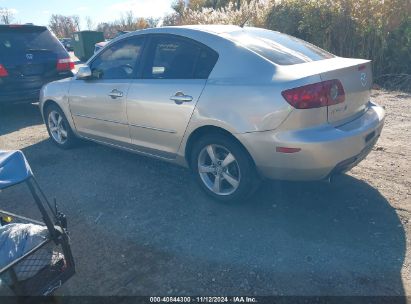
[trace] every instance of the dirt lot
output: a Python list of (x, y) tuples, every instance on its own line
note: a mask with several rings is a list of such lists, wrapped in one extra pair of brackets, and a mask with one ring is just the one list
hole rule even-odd
[[(121, 295), (125, 294), (154, 295), (164, 294), (183, 295), (221, 295), (225, 294), (288, 295), (411, 295), (410, 253), (411, 227), (410, 219), (411, 211), (411, 95), (374, 91), (374, 100), (386, 107), (387, 115), (385, 128), (377, 145), (366, 160), (347, 174), (336, 178), (333, 184), (319, 183), (295, 183), (267, 181), (249, 202), (238, 205), (227, 206), (213, 202), (200, 191), (187, 170), (169, 164), (90, 143), (86, 143), (71, 151), (61, 151), (50, 142), (37, 109), (32, 105), (0, 111), (0, 149), (23, 149), (41, 185), (50, 197), (55, 197), (68, 217), (71, 231), (72, 245), (77, 265), (77, 274), (59, 293), (67, 295)], [(0, 206), (4, 209), (30, 215), (35, 213), (24, 187), (3, 191), (0, 195)]]

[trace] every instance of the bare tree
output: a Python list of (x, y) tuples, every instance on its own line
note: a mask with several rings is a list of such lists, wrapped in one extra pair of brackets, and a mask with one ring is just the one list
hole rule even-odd
[(160, 18), (149, 17), (144, 20), (147, 22), (147, 27), (152, 28), (157, 27), (158, 24), (160, 20)]
[(49, 23), (49, 27), (57, 37), (63, 38), (66, 37), (71, 37), (72, 33), (80, 30), (79, 24), (80, 20), (78, 16), (65, 16), (61, 15), (53, 14), (50, 19)]
[(152, 27), (156, 27), (160, 19), (154, 18), (141, 18), (135, 17), (132, 11), (129, 11), (124, 14), (118, 19), (112, 22), (107, 22), (99, 23), (96, 28), (97, 31), (102, 31), (105, 38), (112, 38), (116, 36), (119, 31), (133, 31), (141, 29)]
[(93, 21), (90, 16), (88, 16), (84, 19), (86, 20), (86, 25), (88, 30), (94, 30), (95, 26)]
[(71, 18), (73, 20), (73, 24), (76, 31), (79, 31), (80, 29), (80, 20), (79, 16), (75, 15), (72, 16), (68, 18)]
[(5, 24), (10, 24), (14, 19), (14, 14), (12, 10), (7, 8), (0, 8), (0, 23)]

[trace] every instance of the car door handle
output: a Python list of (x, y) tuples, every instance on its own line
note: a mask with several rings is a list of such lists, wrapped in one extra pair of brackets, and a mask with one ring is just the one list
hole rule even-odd
[(181, 104), (185, 102), (191, 102), (193, 99), (193, 97), (188, 95), (186, 95), (182, 92), (178, 92), (174, 94), (176, 95), (171, 96), (170, 99), (171, 100), (172, 100), (177, 104)]
[(114, 89), (107, 95), (109, 96), (113, 99), (114, 99), (118, 98), (123, 97), (123, 92), (120, 91), (116, 89)]

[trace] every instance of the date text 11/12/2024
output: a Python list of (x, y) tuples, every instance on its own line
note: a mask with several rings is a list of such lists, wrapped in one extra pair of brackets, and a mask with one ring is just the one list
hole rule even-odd
[(259, 302), (254, 297), (240, 296), (227, 297), (223, 296), (222, 297), (218, 296), (209, 296), (189, 297), (183, 296), (179, 297), (168, 296), (166, 297), (150, 297), (150, 302), (153, 303), (255, 303)]

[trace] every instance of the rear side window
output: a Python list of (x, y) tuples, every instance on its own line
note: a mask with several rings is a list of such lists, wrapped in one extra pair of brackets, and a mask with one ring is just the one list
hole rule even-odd
[(24, 26), (18, 27), (0, 26), (0, 55), (5, 56), (17, 53), (25, 53), (31, 51), (51, 51), (59, 55), (59, 57), (67, 57), (67, 53), (56, 37), (51, 34), (45, 27), (26, 27)]
[(305, 41), (288, 35), (277, 32), (261, 29), (256, 29), (249, 28), (244, 30), (230, 33), (228, 38), (233, 41), (253, 51), (274, 63), (280, 65), (290, 65), (313, 61), (323, 60), (335, 57), (334, 55)]
[(218, 54), (214, 51), (210, 49), (206, 48), (202, 48), (200, 52), (197, 62), (194, 75), (194, 78), (199, 79), (207, 79), (213, 68), (218, 58)]
[(144, 69), (143, 77), (150, 79), (207, 79), (215, 64), (218, 58), (217, 53), (207, 47), (188, 39), (184, 39), (173, 35), (154, 35), (151, 40), (150, 48)]

